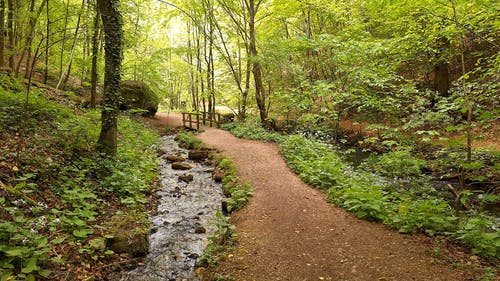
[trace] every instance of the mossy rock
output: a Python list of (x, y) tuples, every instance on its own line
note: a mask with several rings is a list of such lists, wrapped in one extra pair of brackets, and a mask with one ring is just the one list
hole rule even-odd
[(139, 220), (131, 214), (123, 213), (125, 214), (118, 214), (112, 217), (108, 223), (107, 228), (105, 244), (107, 249), (119, 254), (126, 253), (134, 257), (143, 257), (147, 255), (149, 248), (149, 236), (150, 232), (146, 217)]
[(120, 82), (122, 101), (121, 99), (120, 110), (140, 110), (142, 115), (147, 117), (151, 117), (155, 115), (158, 109), (159, 101), (159, 97), (153, 91), (146, 83), (139, 81), (135, 81), (128, 80)]
[(119, 233), (115, 236), (106, 240), (106, 246), (115, 253), (121, 254), (122, 253), (127, 253), (134, 257), (143, 257), (147, 255), (149, 247), (149, 238), (148, 234), (143, 233), (139, 232), (133, 232), (131, 233)]

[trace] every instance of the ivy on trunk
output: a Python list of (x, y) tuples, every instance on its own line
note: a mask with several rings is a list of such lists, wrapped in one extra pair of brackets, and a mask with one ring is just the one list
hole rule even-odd
[(98, 143), (99, 150), (103, 153), (112, 156), (116, 155), (117, 145), (117, 120), (119, 109), (121, 72), (121, 63), (123, 58), (122, 51), (123, 41), (122, 18), (119, 9), (119, 0), (98, 0), (98, 6), (101, 16), (104, 30), (105, 54), (104, 92), (104, 101), (101, 120), (102, 126)]

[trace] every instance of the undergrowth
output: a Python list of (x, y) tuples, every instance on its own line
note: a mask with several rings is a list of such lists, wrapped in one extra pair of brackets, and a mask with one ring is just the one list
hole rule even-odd
[(226, 208), (227, 212), (231, 212), (236, 211), (240, 209), (247, 204), (249, 197), (253, 194), (253, 190), (250, 183), (244, 182), (236, 175), (237, 171), (235, 166), (231, 159), (220, 155), (216, 157), (216, 164), (218, 172), (222, 174), (223, 191), (227, 198), (225, 200)]
[(273, 140), (280, 144), (281, 151), (291, 169), (295, 171), (302, 180), (328, 192), (328, 200), (352, 212), (357, 216), (368, 220), (379, 221), (396, 228), (402, 233), (419, 232), (424, 232), (430, 236), (437, 235), (451, 236), (468, 245), (474, 254), (489, 258), (498, 258), (500, 254), (500, 227), (498, 219), (488, 214), (468, 212), (457, 215), (449, 202), (442, 197), (422, 175), (420, 170), (424, 164), (423, 160), (415, 159), (407, 151), (395, 151), (377, 158), (372, 158), (363, 163), (360, 168), (356, 169), (346, 165), (335, 149), (326, 144), (297, 135), (276, 137), (276, 133), (265, 133), (260, 128), (253, 134), (254, 126), (247, 127), (240, 124), (233, 124), (224, 127), (240, 137), (255, 139)]
[[(29, 102), (29, 115), (24, 110), (24, 95), (0, 89), (0, 186), (0, 276), (0, 280), (34, 280), (44, 279), (57, 280), (68, 274), (74, 274), (102, 279), (99, 272), (93, 272), (90, 268), (119, 257), (105, 247), (108, 229), (112, 224), (110, 218), (117, 214), (126, 214), (134, 217), (143, 228), (148, 228), (147, 215), (145, 204), (157, 178), (157, 150), (159, 146), (157, 134), (141, 123), (127, 116), (119, 117), (119, 142), (118, 153), (115, 159), (108, 159), (95, 152), (100, 127), (100, 117), (98, 111), (75, 111), (53, 102), (47, 101), (40, 92), (32, 93)], [(9, 90), (14, 87), (6, 86)]]
[[(242, 182), (240, 178), (236, 174), (236, 167), (231, 159), (221, 155), (215, 155), (216, 173), (220, 173), (220, 177), (222, 177), (223, 188), (223, 192), (226, 197), (223, 202), (224, 206), (223, 211), (230, 213), (238, 210), (245, 206), (248, 202), (249, 197), (253, 195), (253, 189), (249, 183)], [(217, 213), (216, 220), (217, 231), (209, 239), (210, 242), (200, 259), (200, 266), (207, 267), (214, 267), (230, 248), (235, 244), (235, 240), (237, 236), (234, 230), (236, 228), (229, 221), (229, 217), (225, 216), (220, 213)], [(218, 280), (215, 276), (214, 280)]]
[(181, 147), (188, 149), (198, 149), (202, 147), (202, 142), (198, 139), (194, 137), (194, 133), (188, 131), (182, 130), (176, 134), (175, 140), (179, 143)]

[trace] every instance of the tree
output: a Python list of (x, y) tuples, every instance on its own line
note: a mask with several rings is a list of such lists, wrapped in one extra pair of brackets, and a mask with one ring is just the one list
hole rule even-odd
[(99, 52), (99, 19), (100, 15), (99, 13), (99, 9), (96, 2), (95, 9), (92, 42), (92, 52), (91, 75), (91, 108), (95, 108), (96, 104), (98, 75), (97, 71), (97, 67)]
[(249, 48), (249, 54), (251, 58), (252, 62), (252, 71), (254, 79), (255, 87), (255, 97), (259, 112), (260, 119), (262, 123), (266, 123), (268, 115), (268, 111), (266, 105), (266, 90), (264, 86), (262, 74), (262, 67), (258, 57), (258, 53), (256, 43), (256, 31), (255, 27), (256, 21), (256, 16), (263, 1), (264, 0), (258, 0), (256, 3), (255, 0), (249, 0), (245, 2), (245, 4), (248, 10)]
[(0, 0), (0, 67), (4, 67), (5, 62), (4, 58), (5, 38), (5, 0)]
[(14, 10), (13, 0), (7, 0), (8, 5), (8, 9), (7, 30), (8, 35), (9, 57), (9, 68), (13, 71), (15, 66), (14, 57), (15, 42), (14, 26), (13, 21), (14, 23), (14, 13), (13, 8)]
[(108, 155), (115, 156), (117, 149), (117, 134), (118, 132), (117, 123), (120, 95), (121, 65), (123, 59), (122, 52), (123, 41), (122, 18), (119, 8), (120, 0), (98, 0), (98, 7), (101, 15), (104, 32), (105, 65), (104, 80), (104, 101), (101, 120), (102, 124), (99, 140), (98, 142), (100, 151)]

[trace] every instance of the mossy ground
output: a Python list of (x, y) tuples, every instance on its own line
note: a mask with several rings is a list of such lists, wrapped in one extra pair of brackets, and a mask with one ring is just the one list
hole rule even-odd
[(48, 100), (44, 90), (34, 88), (28, 97), (28, 112), (25, 105), (26, 96), (23, 88), (6, 76), (2, 76), (0, 94), (0, 179), (4, 187), (0, 191), (0, 269), (2, 280), (78, 280), (103, 280), (122, 264), (131, 259), (129, 255), (115, 253), (106, 247), (105, 243), (124, 219), (132, 223), (126, 228), (149, 230), (148, 214), (152, 209), (149, 204), (157, 181), (157, 151), (159, 147), (159, 138), (156, 132), (133, 117), (124, 115), (119, 120), (119, 141), (118, 154), (115, 159), (107, 159), (97, 153), (96, 144), (100, 127), (100, 115), (98, 111), (79, 109), (75, 106), (68, 107)]

